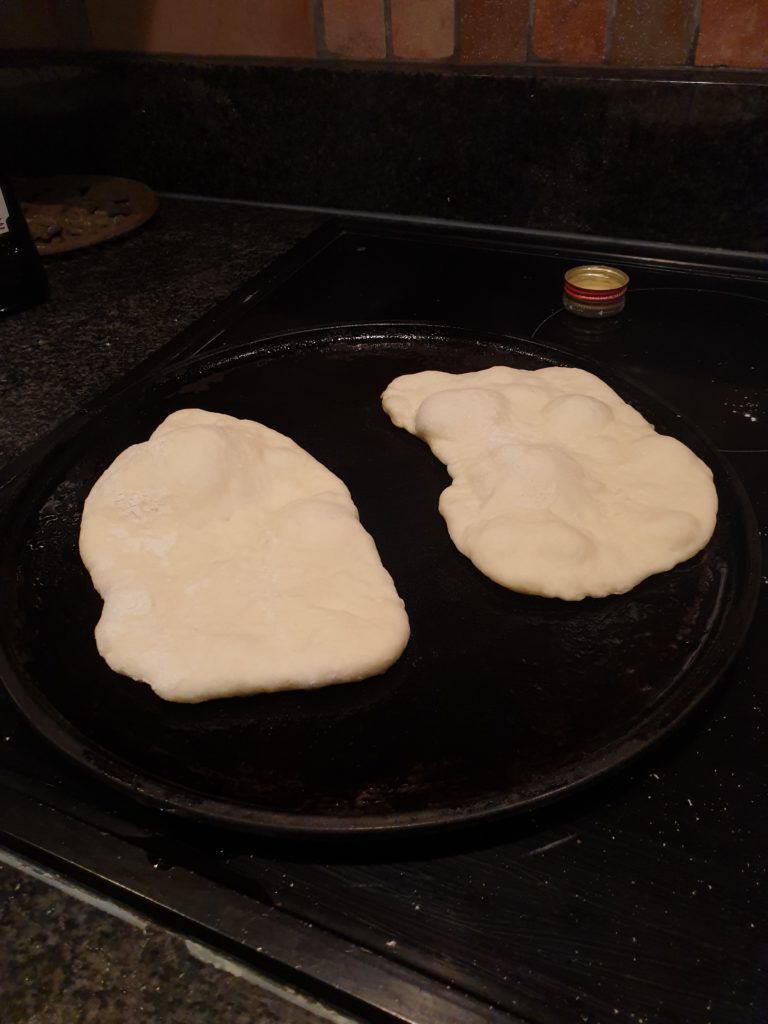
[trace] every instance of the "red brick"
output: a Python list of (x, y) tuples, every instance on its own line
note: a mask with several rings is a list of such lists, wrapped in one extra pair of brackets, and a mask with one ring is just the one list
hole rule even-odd
[(537, 0), (533, 42), (533, 54), (538, 60), (577, 64), (601, 64), (604, 58), (608, 0)]
[[(99, 49), (127, 51), (146, 51), (159, 48), (156, 44), (163, 41), (157, 38), (157, 29), (153, 40), (152, 10), (153, 6), (151, 0), (136, 0), (128, 5), (120, 0), (86, 0), (87, 7), (94, 44)], [(179, 52), (197, 52), (195, 47), (200, 30), (201, 11), (198, 4), (193, 0), (188, 7), (189, 12), (185, 20), (190, 35), (181, 42), (188, 44), (178, 48)], [(158, 7), (169, 6), (161, 1)]]
[(613, 65), (654, 67), (680, 65), (688, 63), (694, 28), (696, 1), (692, 0), (618, 0), (613, 31), (613, 42), (609, 59)]
[(373, 59), (386, 57), (384, 9), (384, 0), (324, 0), (323, 7), (326, 49), (332, 54), (355, 59)]
[(455, 46), (455, 23), (454, 0), (391, 0), (391, 16), (393, 52), (396, 57), (412, 60), (438, 60), (452, 57)]
[(696, 65), (723, 65), (745, 68), (768, 68), (768, 0), (704, 0), (696, 57)]
[(308, 58), (315, 56), (314, 22), (312, 0), (168, 0), (86, 0), (96, 47), (104, 49), (215, 55), (241, 55)]
[(91, 47), (91, 35), (83, 0), (1, 0), (0, 5), (0, 45), (6, 48), (28, 48), (79, 49)]
[(529, 13), (529, 0), (461, 0), (459, 7), (460, 14), (459, 27), (458, 58), (461, 62), (475, 64), (498, 63), (519, 63), (526, 60)]

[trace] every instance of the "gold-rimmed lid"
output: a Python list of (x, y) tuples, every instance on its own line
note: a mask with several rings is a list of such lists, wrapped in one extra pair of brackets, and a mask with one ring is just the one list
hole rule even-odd
[(596, 297), (600, 293), (608, 293), (623, 292), (628, 285), (629, 277), (625, 272), (617, 268), (603, 265), (581, 265), (569, 269), (565, 274), (566, 287), (570, 290), (594, 293)]

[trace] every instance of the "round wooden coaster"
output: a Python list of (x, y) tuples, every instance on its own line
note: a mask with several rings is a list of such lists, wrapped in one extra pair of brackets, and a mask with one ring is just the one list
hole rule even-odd
[(129, 179), (96, 175), (75, 175), (14, 180), (18, 196), (38, 252), (42, 255), (53, 255), (96, 244), (132, 231), (145, 222), (155, 213), (158, 203), (157, 195), (144, 184)]

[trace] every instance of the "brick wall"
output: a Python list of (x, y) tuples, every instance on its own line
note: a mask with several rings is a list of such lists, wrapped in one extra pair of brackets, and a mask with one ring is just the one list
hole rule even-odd
[(403, 62), (439, 65), (478, 65), (555, 64), (651, 68), (689, 66), (768, 67), (768, 0), (2, 0), (0, 7), (0, 47), (42, 47), (257, 57), (279, 59)]

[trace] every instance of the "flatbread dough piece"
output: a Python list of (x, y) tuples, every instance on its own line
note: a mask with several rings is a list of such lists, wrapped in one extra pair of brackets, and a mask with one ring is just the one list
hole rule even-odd
[(363, 679), (385, 671), (400, 656), (410, 636), (406, 611), (343, 482), (291, 440), (259, 423), (187, 408), (169, 416), (146, 441), (122, 452), (94, 485), (84, 505), (80, 536), (80, 554), (105, 604), (96, 631), (97, 649), (115, 671), (145, 682), (163, 699), (186, 702), (284, 689), (308, 688)]
[(526, 593), (572, 600), (624, 593), (649, 576), (669, 569), (700, 551), (711, 538), (716, 523), (717, 497), (710, 469), (680, 441), (657, 433), (652, 426), (597, 376), (577, 368), (551, 367), (529, 371), (500, 366), (462, 374), (428, 371), (395, 378), (383, 394), (383, 407), (395, 424), (424, 439), (454, 479), (441, 496), (439, 506), (454, 544), (485, 574), (505, 587)]

